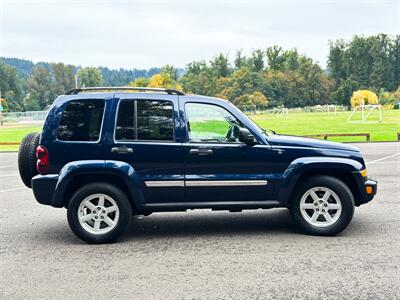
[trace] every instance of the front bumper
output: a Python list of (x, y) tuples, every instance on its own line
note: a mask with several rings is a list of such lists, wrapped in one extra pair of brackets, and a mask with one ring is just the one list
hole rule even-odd
[(58, 175), (54, 174), (50, 174), (52, 175), (37, 175), (31, 179), (32, 187), (32, 189), (35, 197), (37, 201), (38, 202), (45, 205), (52, 205), (53, 207), (53, 197), (56, 187), (58, 180)]
[(377, 193), (377, 181), (371, 179), (367, 179), (364, 183), (365, 189), (364, 188), (365, 197), (367, 201), (363, 203), (366, 203), (372, 200)]

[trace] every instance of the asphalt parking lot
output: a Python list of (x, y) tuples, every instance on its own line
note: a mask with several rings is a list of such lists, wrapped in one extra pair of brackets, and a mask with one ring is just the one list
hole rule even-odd
[(302, 235), (293, 225), (286, 209), (248, 211), (237, 213), (202, 211), (154, 214), (148, 217), (135, 217), (127, 233), (119, 243), (108, 245), (87, 245), (76, 238), (68, 227), (65, 209), (56, 209), (40, 205), (34, 200), (31, 190), (25, 188), (19, 178), (16, 153), (0, 153), (0, 264), (1, 272), (0, 289), (3, 299), (110, 299), (158, 299), (219, 299), (224, 298), (247, 299), (261, 298), (266, 299), (400, 299), (400, 143), (373, 143), (368, 144), (356, 144), (365, 155), (370, 177), (379, 181), (378, 194), (374, 201), (356, 209), (354, 219), (346, 231), (335, 237), (317, 237)]

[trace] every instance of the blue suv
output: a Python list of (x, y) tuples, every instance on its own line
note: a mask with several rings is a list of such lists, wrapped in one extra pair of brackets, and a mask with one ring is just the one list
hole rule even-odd
[(231, 103), (227, 100), (188, 94), (172, 89), (100, 87), (96, 88), (74, 89), (57, 98), (50, 109), (41, 133), (27, 135), (22, 142), (19, 154), (19, 168), (22, 179), (27, 186), (32, 187), (36, 199), (41, 204), (67, 208), (68, 222), (73, 232), (81, 239), (89, 243), (103, 243), (115, 241), (127, 228), (133, 215), (149, 215), (154, 212), (179, 211), (202, 208), (235, 212), (245, 209), (289, 208), (295, 223), (307, 233), (318, 235), (334, 235), (344, 230), (353, 217), (354, 207), (371, 201), (376, 193), (377, 183), (367, 177), (367, 172), (362, 155), (358, 149), (350, 145), (293, 136), (281, 135), (263, 130)]

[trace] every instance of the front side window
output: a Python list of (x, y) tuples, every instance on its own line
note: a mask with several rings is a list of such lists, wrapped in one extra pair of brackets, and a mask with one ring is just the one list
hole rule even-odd
[(172, 102), (166, 101), (139, 100), (121, 100), (118, 111), (115, 139), (119, 141), (149, 140), (168, 141), (174, 141), (173, 109)]
[(243, 126), (231, 113), (219, 106), (209, 104), (193, 103), (186, 103), (185, 108), (187, 123), (189, 141), (194, 142), (239, 143), (239, 130)]
[(99, 140), (105, 104), (104, 100), (73, 100), (67, 104), (64, 110), (58, 127), (57, 138), (58, 140), (67, 141), (87, 141), (91, 142)]

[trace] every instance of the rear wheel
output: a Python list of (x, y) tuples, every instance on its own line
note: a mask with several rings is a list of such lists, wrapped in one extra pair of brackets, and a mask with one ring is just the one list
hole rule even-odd
[(34, 176), (38, 174), (36, 167), (37, 158), (36, 157), (36, 149), (39, 143), (40, 133), (30, 133), (25, 136), (21, 142), (18, 155), (18, 164), (20, 176), (23, 182), (27, 187), (31, 188), (31, 180)]
[(294, 220), (299, 226), (309, 234), (320, 235), (336, 235), (346, 228), (352, 219), (354, 212), (354, 200), (351, 192), (345, 183), (336, 178), (328, 176), (319, 176), (305, 179), (300, 185), (292, 198), (290, 210)]
[(82, 240), (89, 243), (109, 243), (114, 241), (122, 235), (130, 223), (132, 212), (129, 201), (124, 193), (116, 187), (107, 183), (90, 183), (79, 189), (72, 197), (68, 205), (67, 217), (71, 230)]

